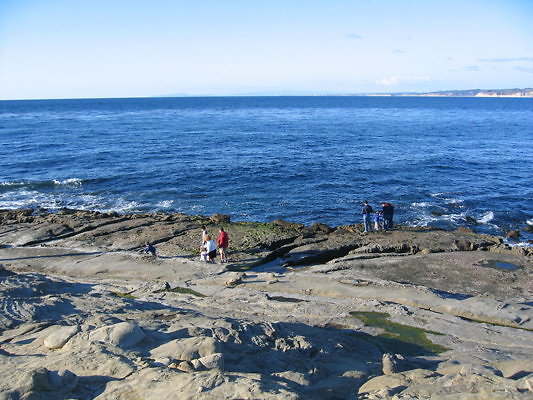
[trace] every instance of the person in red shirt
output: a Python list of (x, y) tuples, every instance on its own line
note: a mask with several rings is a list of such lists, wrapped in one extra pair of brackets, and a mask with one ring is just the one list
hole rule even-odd
[(229, 242), (229, 238), (227, 233), (225, 232), (223, 227), (220, 227), (219, 231), (219, 235), (217, 241), (217, 247), (218, 247), (221, 260), (221, 262), (225, 262), (229, 261), (227, 259), (226, 250), (228, 246)]

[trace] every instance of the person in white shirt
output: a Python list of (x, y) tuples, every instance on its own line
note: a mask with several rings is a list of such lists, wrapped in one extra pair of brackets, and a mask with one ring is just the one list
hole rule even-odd
[(206, 235), (205, 239), (206, 239), (204, 246), (206, 248), (207, 254), (207, 261), (210, 262), (214, 262), (215, 256), (216, 258), (217, 250), (216, 245), (214, 241), (211, 237), (210, 235)]

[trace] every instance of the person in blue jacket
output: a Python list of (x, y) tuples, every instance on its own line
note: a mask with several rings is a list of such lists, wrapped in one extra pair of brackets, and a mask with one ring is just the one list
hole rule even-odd
[(151, 254), (152, 256), (156, 256), (156, 248), (151, 243), (147, 242), (146, 242), (144, 250), (143, 248), (143, 253), (147, 254)]

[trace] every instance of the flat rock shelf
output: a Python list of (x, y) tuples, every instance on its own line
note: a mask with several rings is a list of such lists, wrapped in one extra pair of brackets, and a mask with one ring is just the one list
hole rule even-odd
[[(330, 227), (319, 223), (308, 226), (278, 220), (271, 223), (230, 222), (231, 217), (157, 213), (122, 215), (65, 209), (58, 213), (35, 210), (0, 211), (0, 398), (11, 399), (458, 399), (530, 399), (533, 395), (532, 249), (507, 246), (501, 238), (461, 229), (455, 231), (397, 226), (394, 230), (364, 233), (361, 225)], [(199, 262), (202, 226), (215, 238), (221, 225), (229, 235), (228, 264)], [(141, 254), (146, 241), (155, 244), (157, 257)]]

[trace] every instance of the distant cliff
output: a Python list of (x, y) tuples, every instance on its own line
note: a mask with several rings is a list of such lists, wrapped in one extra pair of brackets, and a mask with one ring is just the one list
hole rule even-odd
[(390, 96), (419, 96), (442, 97), (533, 97), (533, 88), (528, 88), (520, 89), (517, 88), (513, 89), (491, 89), (483, 90), (479, 89), (461, 90), (456, 90), (440, 91), (425, 93), (394, 93)]

